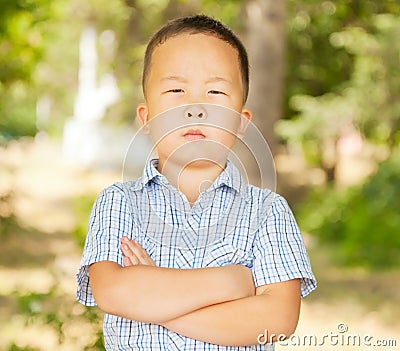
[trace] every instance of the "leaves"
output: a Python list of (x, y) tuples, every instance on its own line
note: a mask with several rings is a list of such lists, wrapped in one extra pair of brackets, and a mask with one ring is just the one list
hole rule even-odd
[[(307, 94), (294, 94), (289, 101), (291, 110), (298, 112), (293, 118), (280, 121), (277, 125), (276, 131), (287, 143), (301, 145), (307, 159), (320, 166), (324, 166), (325, 152), (323, 145), (329, 139), (333, 145), (348, 129), (355, 129), (360, 131), (365, 139), (377, 144), (386, 144), (391, 148), (399, 144), (400, 136), (399, 132), (400, 120), (400, 68), (399, 64), (400, 50), (400, 17), (392, 14), (373, 14), (371, 18), (371, 22), (367, 27), (353, 26), (348, 26), (339, 31), (330, 34), (329, 39), (331, 50), (343, 50), (351, 60), (351, 65), (348, 65), (349, 77), (336, 85), (331, 86), (330, 91), (315, 96)], [(336, 71), (335, 67), (326, 66), (325, 73), (322, 78), (333, 75)], [(307, 84), (303, 83), (303, 89), (307, 89)]]
[[(361, 185), (345, 189), (341, 189), (334, 186), (313, 191), (309, 198), (302, 205), (299, 212), (299, 222), (301, 227), (315, 234), (322, 243), (327, 243), (334, 246), (336, 260), (343, 264), (354, 266), (360, 265), (372, 269), (400, 266), (400, 237), (398, 233), (400, 226), (400, 172), (400, 148), (397, 148), (387, 160), (380, 164), (378, 171)], [(314, 210), (318, 205), (318, 211)]]

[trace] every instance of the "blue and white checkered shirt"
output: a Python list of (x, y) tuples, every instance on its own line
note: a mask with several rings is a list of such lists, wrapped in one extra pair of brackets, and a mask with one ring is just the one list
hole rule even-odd
[[(176, 189), (170, 185), (165, 177), (157, 171), (157, 160), (152, 160), (146, 166), (142, 177), (135, 181), (114, 184), (101, 192), (94, 205), (90, 218), (86, 242), (80, 267), (77, 274), (77, 298), (83, 305), (92, 306), (96, 305), (89, 283), (88, 267), (91, 263), (107, 260), (123, 265), (123, 255), (120, 249), (120, 241), (123, 236), (134, 238), (141, 244), (158, 266), (174, 268), (195, 268), (242, 264), (251, 269), (256, 287), (297, 278), (301, 278), (301, 295), (305, 296), (317, 287), (302, 237), (292, 213), (284, 199), (270, 190), (262, 189), (245, 183), (237, 168), (229, 160), (224, 171), (206, 191), (202, 193), (192, 208), (186, 198)], [(240, 347), (229, 347), (216, 345), (188, 338), (156, 324), (138, 322), (105, 313), (104, 322), (104, 339), (107, 350), (177, 350), (273, 350), (273, 344)]]

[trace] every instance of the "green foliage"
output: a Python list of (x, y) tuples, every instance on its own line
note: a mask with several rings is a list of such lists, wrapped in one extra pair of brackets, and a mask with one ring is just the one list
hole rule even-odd
[(373, 16), (372, 22), (374, 31), (369, 33), (359, 28), (353, 27), (339, 33), (335, 33), (334, 39), (335, 45), (342, 46), (355, 57), (353, 73), (350, 81), (345, 88), (340, 97), (355, 109), (353, 118), (356, 125), (368, 139), (378, 143), (387, 143), (392, 147), (400, 141), (399, 135), (400, 117), (400, 68), (398, 63), (400, 55), (400, 18), (389, 14)]
[(83, 314), (84, 318), (90, 323), (96, 325), (98, 325), (97, 331), (95, 333), (95, 339), (93, 343), (89, 345), (88, 345), (83, 349), (86, 351), (90, 351), (94, 350), (98, 351), (105, 350), (104, 343), (104, 339), (102, 325), (102, 320), (101, 318), (102, 312), (100, 312), (99, 308), (95, 307), (87, 307), (89, 308), (85, 308), (85, 310)]
[[(103, 337), (101, 325), (101, 320), (102, 312), (96, 307), (86, 308), (78, 314), (72, 310), (74, 305), (79, 303), (75, 301), (66, 301), (64, 296), (63, 304), (60, 304), (60, 296), (57, 290), (57, 286), (53, 286), (46, 293), (30, 292), (22, 294), (19, 292), (13, 292), (11, 296), (15, 299), (17, 308), (18, 315), (25, 321), (26, 325), (43, 325), (50, 326), (57, 336), (59, 345), (63, 345), (67, 337), (64, 326), (74, 321), (83, 325), (94, 327), (94, 337), (90, 343), (82, 348), (85, 350), (105, 350), (103, 342)], [(39, 349), (26, 346), (22, 347), (13, 342), (5, 349), (8, 351), (35, 351)]]
[(34, 348), (27, 346), (29, 347), (19, 347), (17, 344), (13, 343), (12, 344), (8, 346), (7, 351), (38, 351), (38, 349)]
[[(334, 77), (340, 77), (340, 84), (332, 81), (328, 85), (331, 90), (321, 95), (317, 91), (309, 92), (319, 96), (313, 96), (309, 94), (297, 94), (291, 97), (290, 102), (291, 110), (299, 112), (295, 118), (280, 121), (277, 125), (277, 133), (290, 144), (301, 145), (307, 159), (317, 165), (323, 165), (324, 155), (326, 151), (325, 145), (330, 144), (334, 149), (337, 139), (348, 131), (356, 129), (360, 131), (363, 136), (374, 143), (386, 144), (391, 148), (400, 143), (400, 67), (398, 63), (400, 55), (400, 16), (392, 14), (371, 14), (368, 26), (361, 26), (349, 25), (343, 29), (336, 32), (331, 32), (326, 42), (331, 48), (325, 53), (341, 60), (341, 54), (351, 58), (346, 67), (341, 67), (340, 71), (347, 71), (347, 78), (335, 71), (335, 65), (321, 56), (321, 64), (326, 66), (324, 75), (328, 73)], [(310, 64), (313, 70), (317, 69), (317, 65)], [(314, 70), (313, 76), (318, 77), (318, 73)], [(302, 87), (307, 87), (306, 82)]]
[(18, 227), (18, 226), (14, 211), (14, 192), (9, 192), (4, 194), (0, 194), (0, 239), (4, 239), (14, 229)]
[(219, 20), (236, 30), (241, 27), (240, 18), (240, 12), (242, 8), (243, 0), (224, 0), (220, 1), (210, 0), (202, 0), (200, 1), (202, 12)]
[[(379, 171), (362, 185), (345, 189), (339, 189), (332, 185), (314, 192), (301, 206), (299, 220), (301, 227), (317, 236), (321, 242), (334, 246), (335, 260), (347, 265), (361, 265), (373, 269), (400, 266), (400, 238), (398, 234), (400, 226), (400, 191), (400, 158), (398, 147), (400, 139), (400, 70), (399, 66), (400, 48), (400, 28), (399, 5), (389, 1), (381, 1), (378, 9), (370, 4), (365, 9), (371, 10), (364, 16), (359, 16), (357, 21), (338, 22), (342, 27), (330, 28), (326, 34), (326, 40), (321, 46), (331, 46), (319, 55), (320, 62), (309, 63), (309, 69), (304, 71), (302, 67), (308, 59), (299, 58), (300, 66), (296, 67), (300, 89), (290, 99), (291, 110), (299, 112), (295, 118), (279, 121), (277, 131), (289, 144), (301, 146), (307, 160), (315, 165), (324, 167), (327, 153), (336, 147), (337, 140), (349, 130), (359, 129), (365, 139), (377, 144), (384, 144), (394, 151), (391, 157), (379, 166)], [(303, 26), (310, 40), (309, 52), (317, 52), (321, 47), (314, 47), (315, 39), (308, 28), (309, 24)], [(341, 67), (333, 62), (337, 59), (341, 61)], [(300, 12), (299, 16), (307, 17), (307, 13)], [(339, 3), (345, 3), (338, 1), (334, 3), (339, 10)], [(301, 75), (307, 71), (309, 76)], [(379, 13), (387, 11), (392, 13)]]
[(332, 244), (335, 249), (335, 257), (339, 262), (349, 265), (360, 265), (370, 268), (383, 268), (395, 266), (400, 266), (400, 236), (398, 235), (400, 226), (400, 150), (398, 147), (389, 158), (380, 165), (378, 171), (362, 185), (341, 190), (334, 187), (323, 188), (313, 192), (310, 196), (301, 206), (299, 213), (299, 222), (301, 227), (314, 234), (324, 243)]
[(46, 302), (48, 302), (50, 298), (54, 298), (54, 291), (50, 290), (49, 292), (45, 293), (41, 293), (31, 292), (24, 295), (19, 295), (17, 299), (18, 308), (20, 313), (27, 316), (26, 323), (31, 324), (37, 323), (38, 321), (42, 321), (44, 323), (53, 327), (57, 334), (59, 339), (59, 342), (62, 343), (65, 336), (62, 328), (64, 323), (61, 316), (56, 312), (51, 310)]
[[(73, 199), (72, 206), (77, 221), (74, 229), (72, 235), (76, 243), (83, 249), (85, 243), (87, 232), (88, 222), (93, 205), (97, 197), (97, 194), (90, 194), (77, 197)], [(85, 346), (84, 351), (105, 350), (103, 339), (103, 334), (101, 326), (101, 313), (99, 309), (91, 307), (92, 308), (84, 308), (83, 316), (88, 322), (94, 325), (98, 325), (97, 331), (95, 333), (95, 339), (92, 344)]]
[(342, 47), (332, 45), (332, 34), (343, 30), (349, 27), (358, 27), (370, 32), (373, 26), (371, 21), (377, 14), (392, 14), (396, 16), (400, 16), (400, 3), (395, 0), (384, 0), (380, 1), (370, 0), (334, 0), (328, 1), (310, 0), (306, 1), (288, 0), (288, 9), (287, 24), (288, 32), (287, 69), (285, 103), (285, 117), (291, 117), (297, 112), (290, 107), (289, 100), (295, 94), (317, 96), (330, 92), (335, 92), (341, 89), (342, 82), (346, 81), (350, 78), (353, 62), (352, 55)]
[(77, 244), (83, 249), (85, 243), (87, 231), (89, 217), (94, 203), (96, 199), (97, 195), (86, 195), (78, 197), (73, 200), (73, 208), (75, 216), (77, 220), (76, 225), (72, 234)]
[(45, 0), (33, 0), (29, 1), (17, 0), (0, 0), (0, 80), (3, 84), (18, 80), (29, 80), (33, 69), (35, 65), (39, 60), (41, 56), (43, 48), (43, 34), (41, 29), (41, 25), (48, 17), (51, 1)]
[(34, 82), (34, 73), (43, 56), (49, 36), (46, 25), (55, 14), (54, 7), (57, 1), (41, 0), (0, 0), (0, 143), (10, 138), (26, 135), (33, 136), (36, 132), (35, 120), (37, 92)]
[(20, 136), (33, 136), (37, 133), (35, 116), (36, 100), (34, 95), (33, 97), (29, 90), (30, 88), (29, 84), (28, 84), (21, 81), (10, 83), (7, 89), (4, 88), (1, 95), (1, 84), (0, 87), (0, 144), (5, 142), (12, 138)]
[(315, 97), (304, 95), (297, 95), (292, 98), (291, 103), (293, 108), (301, 112), (297, 117), (291, 120), (283, 120), (279, 121), (276, 127), (276, 131), (287, 140), (289, 144), (300, 145), (302, 148), (305, 156), (309, 163), (320, 166), (323, 162), (323, 152), (325, 151), (321, 144), (331, 141), (334, 143), (344, 128), (348, 128), (351, 123), (355, 107), (351, 105), (351, 103), (332, 93), (328, 93), (319, 97)]
[(87, 346), (82, 350), (86, 351), (99, 351), (106, 350), (104, 345), (103, 338), (103, 333), (100, 331), (99, 330), (96, 334), (97, 340), (96, 338), (96, 342), (91, 345)]

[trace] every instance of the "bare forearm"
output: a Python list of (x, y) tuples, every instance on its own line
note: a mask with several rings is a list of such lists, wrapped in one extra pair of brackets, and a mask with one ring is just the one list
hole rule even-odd
[(234, 346), (238, 346), (253, 345), (258, 343), (258, 336), (268, 330), (268, 336), (266, 336), (268, 343), (272, 334), (278, 335), (283, 334), (288, 337), (293, 333), (296, 327), (299, 315), (300, 301), (299, 295), (296, 296), (292, 291), (287, 294), (275, 295), (259, 295), (214, 305), (203, 308), (162, 324), (169, 329), (191, 338), (219, 345)]
[(97, 303), (105, 312), (138, 321), (157, 323), (161, 323), (206, 306), (251, 295), (249, 291), (239, 285), (239, 281), (235, 283), (235, 274), (231, 274), (236, 270), (242, 270), (246, 268), (237, 266), (199, 269), (175, 269), (141, 265), (123, 268), (113, 262), (99, 262), (90, 267), (91, 286)]

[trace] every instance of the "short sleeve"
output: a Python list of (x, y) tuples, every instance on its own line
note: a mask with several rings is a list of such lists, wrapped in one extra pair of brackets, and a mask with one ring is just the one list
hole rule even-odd
[(270, 212), (263, 226), (260, 227), (255, 236), (253, 247), (253, 252), (254, 258), (252, 270), (254, 280), (256, 287), (263, 285), (299, 278), (301, 279), (301, 296), (303, 297), (307, 295), (316, 288), (316, 281), (311, 268), (307, 252), (301, 234), (294, 217), (285, 199), (279, 195), (275, 195)]
[(88, 306), (92, 306), (96, 305), (90, 286), (88, 266), (93, 263), (107, 260), (123, 265), (123, 256), (120, 247), (120, 241), (123, 236), (131, 236), (133, 225), (132, 216), (121, 184), (117, 183), (102, 191), (95, 202), (89, 219), (87, 235), (80, 266), (76, 275), (77, 281), (77, 298), (80, 303)]

